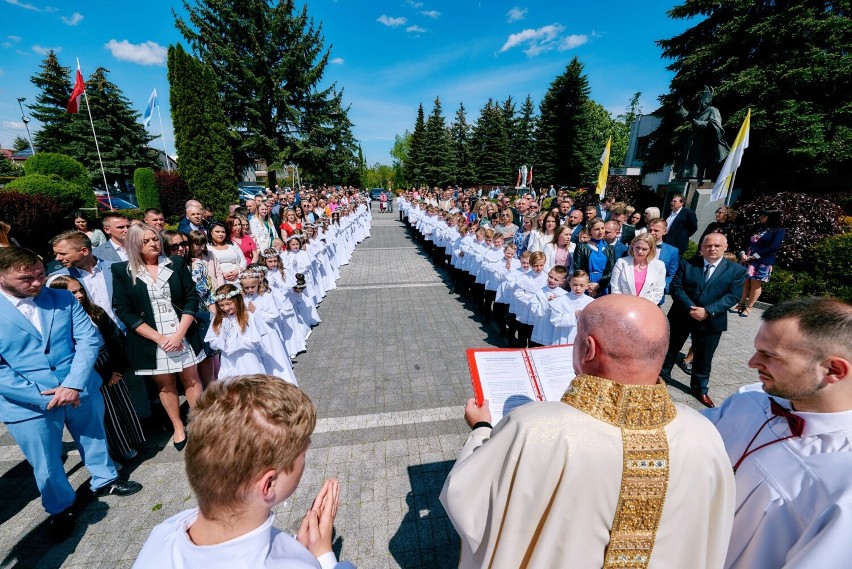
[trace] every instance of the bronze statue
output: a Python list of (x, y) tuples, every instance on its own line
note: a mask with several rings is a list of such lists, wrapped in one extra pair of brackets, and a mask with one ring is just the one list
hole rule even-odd
[(678, 103), (678, 114), (691, 121), (692, 131), (681, 153), (679, 166), (677, 170), (678, 177), (684, 179), (696, 179), (700, 181), (725, 159), (729, 152), (729, 145), (725, 142), (721, 115), (717, 108), (711, 105), (714, 90), (706, 86), (696, 97), (697, 101), (697, 108), (690, 120), (690, 113), (683, 107), (681, 99)]

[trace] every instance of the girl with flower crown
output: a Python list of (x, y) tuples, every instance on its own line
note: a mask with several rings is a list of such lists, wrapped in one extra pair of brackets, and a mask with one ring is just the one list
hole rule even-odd
[(297, 386), (297, 381), (292, 371), (292, 367), (277, 332), (267, 325), (262, 318), (256, 316), (246, 307), (240, 288), (229, 283), (218, 288), (214, 296), (216, 312), (204, 340), (213, 348), (221, 351), (219, 379), (249, 374), (271, 374)]
[(292, 359), (295, 355), (307, 350), (306, 341), (311, 331), (309, 325), (296, 311), (288, 295), (289, 289), (295, 285), (295, 278), (280, 270), (280, 262), (277, 252), (271, 248), (262, 251), (262, 256), (266, 270), (266, 283), (278, 306), (286, 325), (286, 334), (284, 338), (286, 348)]

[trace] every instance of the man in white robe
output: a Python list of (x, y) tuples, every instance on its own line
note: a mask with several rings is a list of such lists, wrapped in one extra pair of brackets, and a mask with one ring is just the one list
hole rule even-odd
[(720, 431), (736, 474), (736, 508), (733, 532), (725, 567), (734, 569), (757, 568), (836, 568), (852, 566), (852, 304), (829, 298), (802, 298), (772, 306), (763, 315), (763, 323), (754, 341), (755, 352), (748, 365), (757, 371), (762, 386), (749, 386), (728, 398), (720, 407), (703, 412)]
[(668, 347), (667, 320), (655, 305), (637, 297), (610, 295), (594, 301), (580, 313), (574, 349), (574, 368), (578, 374), (560, 402), (532, 402), (513, 410), (492, 431), (487, 403), (477, 408), (474, 398), (467, 402), (464, 418), (474, 428), (441, 492), (441, 501), (462, 540), (461, 567), (517, 568), (521, 567), (630, 568), (721, 568), (730, 536), (734, 497), (734, 479), (721, 441), (711, 424), (690, 408), (672, 402), (664, 385), (655, 375)]

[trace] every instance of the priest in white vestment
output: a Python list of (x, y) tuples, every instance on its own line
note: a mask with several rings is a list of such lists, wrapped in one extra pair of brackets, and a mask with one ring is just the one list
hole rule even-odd
[(775, 569), (813, 569), (852, 567), (852, 305), (830, 298), (803, 298), (774, 305), (763, 314), (764, 321), (754, 341), (755, 352), (748, 364), (757, 371), (761, 384), (744, 388), (717, 408), (704, 411), (722, 435), (735, 474), (737, 498), (733, 532), (725, 566), (732, 569), (770, 568)]
[(461, 567), (517, 568), (522, 567), (597, 569), (603, 567), (721, 569), (730, 537), (734, 500), (734, 480), (722, 442), (712, 425), (692, 409), (672, 402), (664, 385), (657, 377), (667, 349), (668, 329), (663, 312), (646, 300), (621, 294), (598, 298), (581, 312), (574, 347), (574, 367), (578, 374), (560, 402), (532, 402), (511, 411), (492, 431), (487, 405), (478, 408), (472, 398), (466, 406), (465, 419), (474, 428), (442, 490), (441, 501), (461, 538)]

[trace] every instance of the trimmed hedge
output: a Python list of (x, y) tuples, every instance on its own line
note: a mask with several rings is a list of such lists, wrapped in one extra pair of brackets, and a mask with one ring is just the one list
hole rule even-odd
[(159, 192), (161, 208), (167, 220), (171, 223), (175, 223), (185, 215), (185, 202), (190, 199), (189, 188), (178, 172), (161, 171), (155, 172), (156, 184)]
[(160, 209), (160, 198), (153, 169), (148, 168), (137, 168), (134, 173), (134, 185), (136, 189), (136, 195), (138, 202), (139, 209), (143, 211), (150, 208)]
[[(95, 198), (93, 192), (88, 192), (92, 198), (87, 200), (88, 196), (84, 196), (79, 185), (60, 178), (54, 175), (50, 176), (41, 174), (29, 174), (8, 183), (0, 192), (14, 192), (36, 196), (50, 197), (62, 211), (61, 216), (83, 207), (94, 207)], [(51, 220), (45, 216), (44, 220)]]
[(11, 235), (23, 246), (29, 247), (41, 254), (49, 254), (48, 239), (58, 232), (54, 224), (66, 214), (50, 196), (30, 194), (13, 191), (0, 191), (0, 218), (12, 226)]
[(769, 282), (764, 285), (764, 295), (761, 299), (771, 303), (811, 295), (832, 296), (852, 302), (852, 232), (827, 238), (812, 246), (808, 252), (808, 266), (803, 271), (791, 271), (775, 267)]
[(85, 207), (96, 207), (96, 200), (91, 185), (91, 180), (85, 168), (80, 162), (69, 156), (63, 154), (46, 152), (39, 152), (28, 159), (24, 164), (24, 171), (25, 175), (39, 174), (57, 178), (75, 185), (79, 188), (79, 193), (83, 200)]

